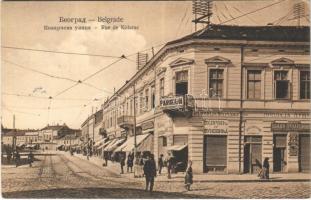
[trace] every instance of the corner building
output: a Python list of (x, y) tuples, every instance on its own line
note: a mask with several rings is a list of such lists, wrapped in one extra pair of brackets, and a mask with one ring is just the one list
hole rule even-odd
[(137, 135), (149, 134), (150, 141), (148, 149), (155, 154), (156, 160), (160, 154), (166, 156), (168, 152), (173, 152), (179, 162), (193, 160), (193, 169), (195, 173), (255, 173), (264, 159), (268, 156), (272, 172), (301, 172), (310, 171), (310, 69), (309, 50), (310, 46), (309, 27), (264, 26), (258, 27), (211, 25), (208, 28), (168, 43), (142, 68), (121, 88), (109, 99), (103, 104), (104, 122), (106, 131), (110, 137), (133, 136), (133, 127), (134, 107), (136, 107)]

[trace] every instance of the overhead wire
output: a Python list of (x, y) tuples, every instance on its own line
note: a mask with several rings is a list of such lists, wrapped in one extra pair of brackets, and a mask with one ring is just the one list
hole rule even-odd
[[(3, 59), (1, 60), (10, 64), (26, 70), (28, 70), (42, 75), (52, 78), (65, 80), (76, 83), (80, 82), (78, 81), (77, 81), (73, 79), (65, 77), (57, 76), (59, 75), (54, 75), (37, 70), (32, 68), (26, 67), (22, 65), (15, 63), (11, 61), (5, 60), (7, 59)], [(104, 92), (111, 93), (113, 92), (103, 89), (99, 88), (89, 83), (83, 82), (81, 82), (83, 84), (98, 90)]]
[(235, 17), (232, 19), (222, 22), (221, 24), (224, 24), (240, 18), (250, 14), (252, 14), (256, 12), (260, 11), (273, 6), (281, 3), (287, 0), (279, 0), (279, 1), (268, 5), (257, 9), (253, 10), (249, 12), (245, 13), (242, 15)]
[(89, 56), (101, 57), (110, 58), (118, 58), (118, 56), (105, 55), (99, 54), (80, 53), (76, 52), (67, 52), (63, 51), (47, 50), (42, 49), (26, 48), (19, 47), (7, 46), (1, 45), (1, 48), (9, 49), (20, 50), (28, 51), (43, 52), (48, 53), (65, 54), (72, 55)]

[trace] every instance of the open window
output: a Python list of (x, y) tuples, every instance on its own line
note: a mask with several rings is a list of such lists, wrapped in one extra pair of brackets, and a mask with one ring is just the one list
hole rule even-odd
[(290, 97), (290, 83), (288, 79), (288, 71), (275, 71), (274, 75), (275, 87), (275, 98), (278, 99), (289, 99)]
[(188, 71), (179, 71), (181, 72), (176, 72), (176, 76), (175, 89), (175, 94), (178, 96), (184, 95), (188, 94)]

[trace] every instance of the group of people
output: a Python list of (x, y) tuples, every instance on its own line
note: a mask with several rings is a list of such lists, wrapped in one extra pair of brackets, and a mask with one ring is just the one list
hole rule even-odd
[[(168, 174), (168, 178), (171, 178), (171, 174), (173, 170), (174, 166), (174, 159), (172, 156), (166, 161), (165, 161), (163, 157), (164, 157), (162, 153), (158, 160), (158, 165), (156, 165), (156, 162), (153, 154), (147, 154), (145, 157), (137, 155), (135, 160), (135, 164), (134, 173), (135, 177), (140, 177), (144, 176), (145, 177), (146, 185), (145, 190), (148, 191), (152, 192), (153, 190), (154, 182), (158, 170), (158, 174), (161, 174), (162, 172), (163, 167), (165, 166), (165, 162), (168, 162), (167, 163)], [(127, 162), (126, 163), (125, 161), (125, 154), (121, 154), (120, 157), (121, 174), (123, 174), (124, 173), (124, 169), (125, 163), (127, 164), (127, 172), (132, 172), (132, 170), (134, 162), (134, 153), (130, 153), (127, 157)], [(185, 188), (190, 191), (190, 186), (191, 186), (193, 182), (192, 163), (193, 162), (189, 161), (188, 166), (185, 173)]]
[[(21, 159), (20, 154), (18, 150), (17, 150), (12, 153), (13, 152), (7, 152), (7, 160), (8, 164), (10, 164), (12, 159), (16, 161), (15, 162), (16, 167), (20, 166), (21, 164)], [(32, 164), (34, 160), (34, 156), (32, 152), (33, 151), (30, 151), (27, 158), (28, 163), (31, 168), (32, 166)], [(13, 155), (13, 159), (12, 157)]]

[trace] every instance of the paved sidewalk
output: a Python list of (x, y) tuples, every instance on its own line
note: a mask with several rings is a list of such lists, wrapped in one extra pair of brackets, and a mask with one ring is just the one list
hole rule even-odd
[[(305, 181), (311, 182), (311, 173), (270, 173), (270, 180), (262, 180), (258, 178), (256, 174), (216, 174), (205, 174), (201, 173), (199, 174), (194, 174), (194, 181), (199, 182), (265, 182), (263, 181), (270, 182), (307, 182)], [(108, 166), (103, 167), (104, 160), (97, 157), (90, 157), (88, 161), (87, 158), (81, 154), (73, 154), (77, 157), (86, 161), (91, 162), (108, 170), (117, 174), (120, 174), (120, 163), (108, 161)], [(164, 168), (163, 173), (155, 178), (157, 182), (184, 182), (184, 173), (180, 172), (176, 174), (172, 174), (172, 178), (168, 179), (166, 175), (166, 168)], [(126, 165), (124, 168), (125, 174), (122, 174), (122, 176), (138, 180), (143, 180), (143, 178), (134, 178), (134, 173), (126, 173)], [(70, 152), (64, 152), (65, 155), (70, 156)]]

